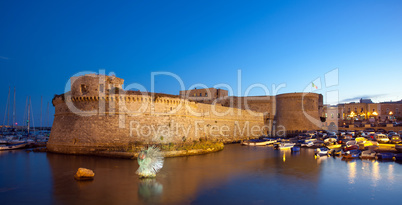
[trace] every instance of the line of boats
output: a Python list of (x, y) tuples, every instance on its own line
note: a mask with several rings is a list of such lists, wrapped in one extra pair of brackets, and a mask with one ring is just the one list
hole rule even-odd
[(315, 157), (328, 156), (342, 157), (344, 160), (359, 158), (364, 159), (395, 160), (402, 161), (402, 144), (395, 144), (395, 150), (400, 153), (388, 152), (379, 151), (379, 143), (371, 138), (359, 137), (349, 139), (346, 137), (340, 138), (336, 137), (320, 138), (312, 136), (300, 135), (296, 137), (288, 139), (280, 138), (269, 138), (265, 137), (258, 139), (253, 139), (241, 142), (242, 145), (251, 146), (265, 146), (272, 145), (275, 149), (284, 150), (291, 150), (292, 152), (296, 152), (300, 151), (300, 148), (313, 148), (314, 150)]
[(26, 135), (19, 133), (18, 134), (10, 135), (1, 135), (0, 138), (0, 151), (5, 150), (10, 150), (26, 148), (35, 147), (41, 147), (46, 146), (46, 144), (48, 140), (48, 133), (39, 133), (35, 135)]

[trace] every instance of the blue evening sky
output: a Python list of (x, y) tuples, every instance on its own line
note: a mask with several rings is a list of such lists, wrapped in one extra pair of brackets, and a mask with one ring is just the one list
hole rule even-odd
[[(323, 93), (332, 92), (326, 103), (354, 101), (362, 97), (370, 97), (376, 102), (402, 99), (402, 1), (341, 0), (259, 1), (155, 1), (120, 1), (116, 3), (109, 1), (79, 1), (63, 0), (35, 1), (1, 0), (0, 5), (0, 67), (2, 72), (0, 82), (0, 121), (3, 122), (9, 86), (17, 88), (17, 110), (18, 122), (22, 121), (27, 96), (31, 96), (36, 125), (39, 121), (40, 95), (44, 97), (44, 109), (54, 94), (62, 94), (69, 77), (84, 71), (97, 72), (102, 68), (107, 74), (112, 72), (125, 80), (125, 87), (132, 83), (138, 83), (151, 90), (151, 72), (172, 72), (180, 77), (186, 89), (198, 83), (211, 87), (220, 84), (227, 84), (233, 88), (235, 95), (245, 95), (247, 89), (256, 84), (266, 86), (271, 94), (308, 91)], [(180, 83), (172, 77), (158, 75), (155, 79), (155, 92), (179, 94)], [(247, 95), (264, 95), (263, 88), (253, 88)], [(241, 90), (238, 89), (238, 70), (241, 70)], [(276, 92), (272, 87), (282, 87)], [(311, 87), (313, 81), (318, 89)], [(50, 106), (51, 114), (55, 109)]]

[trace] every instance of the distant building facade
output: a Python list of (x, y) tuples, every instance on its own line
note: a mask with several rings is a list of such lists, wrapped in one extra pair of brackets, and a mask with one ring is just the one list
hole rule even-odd
[(328, 122), (336, 122), (333, 121), (335, 114), (337, 117), (337, 125), (341, 127), (346, 125), (365, 126), (369, 125), (376, 126), (380, 123), (392, 123), (402, 119), (402, 101), (373, 103), (371, 99), (361, 99), (358, 103), (355, 102), (339, 104), (335, 106), (330, 106), (328, 105), (324, 106), (324, 116), (326, 120), (325, 126), (329, 124)]
[(228, 97), (228, 91), (226, 90), (213, 88), (197, 89), (196, 88), (191, 90), (186, 90), (180, 91), (180, 97), (184, 99), (187, 99), (195, 101), (211, 102), (217, 99), (222, 99), (226, 97)]

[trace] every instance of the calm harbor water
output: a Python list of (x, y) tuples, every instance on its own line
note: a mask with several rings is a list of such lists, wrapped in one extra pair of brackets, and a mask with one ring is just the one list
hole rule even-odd
[[(140, 180), (135, 172), (139, 166), (135, 160), (116, 159), (96, 157), (27, 152), (23, 150), (0, 152), (0, 194), (1, 204), (141, 204), (294, 204), (337, 204), (341, 203), (378, 204), (398, 203), (402, 189), (402, 164), (392, 161), (384, 162), (380, 161), (362, 160), (343, 161), (339, 158), (326, 157), (314, 158), (312, 149), (302, 149), (300, 153), (295, 154), (288, 151), (275, 150), (271, 147), (250, 147), (235, 144), (226, 146), (223, 151), (205, 155), (165, 159), (164, 167), (154, 180)], [(80, 182), (74, 180), (73, 175), (79, 167), (91, 168), (95, 173), (94, 181)]]

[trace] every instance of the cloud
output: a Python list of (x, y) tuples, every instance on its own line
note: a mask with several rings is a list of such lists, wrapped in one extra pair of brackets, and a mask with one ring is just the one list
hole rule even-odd
[(6, 60), (10, 59), (8, 57), (0, 56), (0, 59)]
[(342, 103), (350, 102), (359, 101), (361, 99), (371, 99), (385, 96), (388, 94), (378, 94), (374, 95), (363, 95), (350, 98), (347, 98), (340, 101)]

